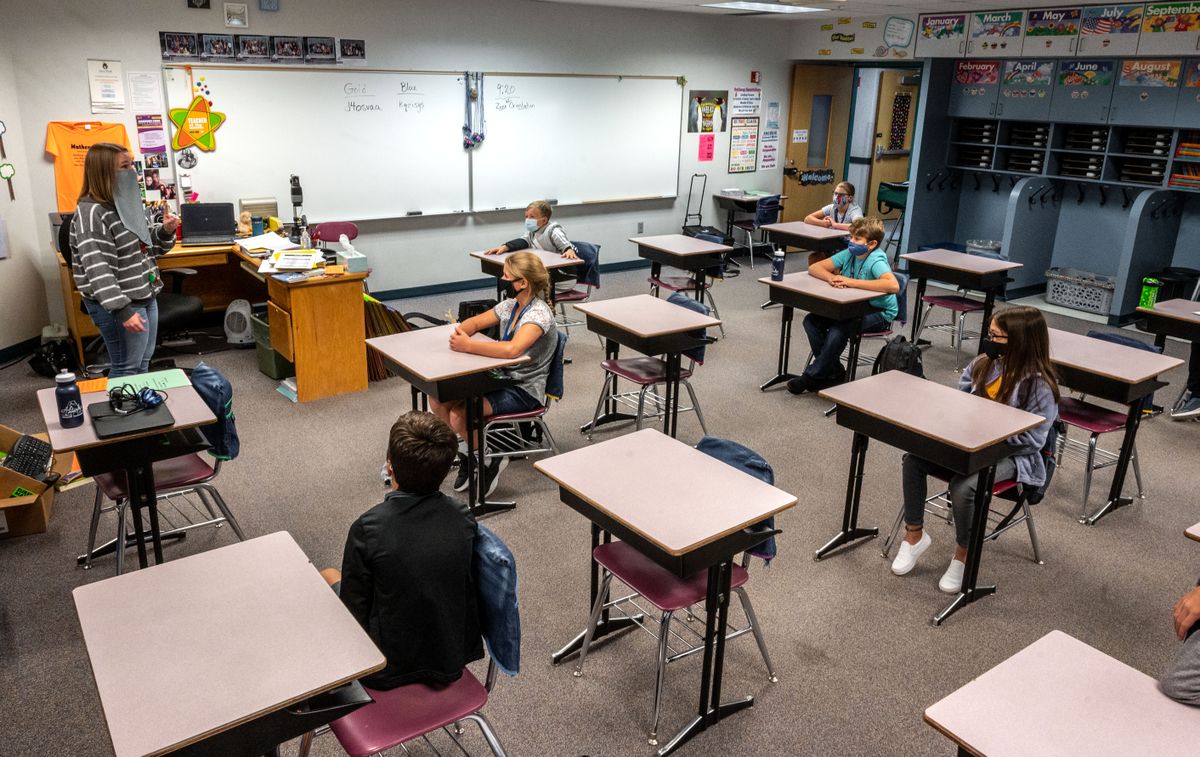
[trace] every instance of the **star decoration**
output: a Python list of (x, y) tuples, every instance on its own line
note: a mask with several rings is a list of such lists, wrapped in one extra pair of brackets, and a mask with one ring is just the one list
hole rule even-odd
[(175, 108), (169, 110), (169, 117), (176, 127), (172, 142), (173, 149), (177, 151), (193, 145), (204, 151), (215, 151), (215, 132), (226, 121), (226, 114), (209, 110), (211, 103), (201, 96), (196, 96), (188, 108)]

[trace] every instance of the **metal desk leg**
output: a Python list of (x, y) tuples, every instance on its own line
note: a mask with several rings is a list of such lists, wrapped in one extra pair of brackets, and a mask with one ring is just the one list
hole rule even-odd
[[(594, 606), (599, 590), (601, 578), (601, 567), (591, 555), (601, 543), (608, 544), (611, 540), (611, 535), (593, 523), (591, 527), (592, 533), (591, 548), (589, 552), (590, 572), (590, 589), (587, 608)], [(596, 644), (598, 640), (608, 635), (634, 627), (645, 618), (640, 613), (630, 617), (610, 618), (610, 611), (604, 608), (593, 635), (592, 643)], [(557, 665), (579, 653), (586, 632), (581, 632), (552, 656), (552, 664)]]
[[(846, 373), (848, 382), (855, 380), (856, 372), (858, 366), (862, 334), (862, 320), (860, 317), (855, 323), (849, 343), (849, 350), (847, 358), (847, 369)], [(836, 411), (837, 405), (833, 404), (824, 413), (824, 417), (829, 417)]]
[(680, 389), (681, 353), (669, 353), (667, 357), (665, 393), (666, 391), (666, 405), (664, 413), (664, 433), (674, 438), (677, 434), (678, 409)]
[(694, 299), (698, 302), (704, 302), (704, 297), (705, 285), (707, 282), (707, 274), (705, 269), (701, 269), (696, 271)]
[(995, 592), (995, 585), (977, 586), (978, 574), (988, 521), (988, 514), (994, 480), (995, 464), (980, 471), (976, 489), (970, 539), (962, 586), (959, 593), (950, 604), (932, 618), (932, 625), (939, 625), (955, 612), (969, 604)]
[[(490, 501), (486, 500), (485, 477), (484, 473), (486, 464), (485, 447), (483, 439), (483, 429), (485, 421), (482, 396), (475, 396), (466, 400), (468, 440), (468, 463), (473, 468), (469, 476), (469, 502), (472, 515), (477, 518), (496, 513), (514, 509), (516, 505), (515, 501)], [(478, 449), (474, 443), (477, 435), (479, 440)]]
[(987, 338), (990, 323), (995, 301), (995, 296), (996, 292), (995, 288), (990, 288), (985, 291), (984, 307), (982, 315), (983, 319), (981, 327), (980, 339), (977, 354), (982, 354), (983, 350), (983, 340)]
[(1107, 514), (1121, 507), (1132, 504), (1132, 497), (1123, 497), (1122, 492), (1142, 414), (1141, 410), (1142, 400), (1138, 400), (1129, 406), (1125, 430), (1114, 472), (1107, 503), (1091, 515), (1085, 517), (1079, 522), (1089, 525), (1094, 525)]
[(760, 386), (760, 391), (764, 391), (769, 388), (778, 384), (783, 383), (796, 376), (788, 372), (792, 326), (794, 318), (794, 307), (785, 304), (782, 308), (782, 313), (777, 368), (777, 375)]
[(918, 277), (914, 303), (914, 315), (912, 323), (911, 340), (914, 344), (917, 342), (922, 320), (921, 316), (927, 283), (926, 277)]
[[(618, 403), (613, 397), (617, 394), (618, 384), (618, 379), (615, 374), (611, 376), (612, 386), (612, 391), (605, 403), (603, 414), (593, 422), (584, 423), (580, 428), (580, 432), (585, 434), (602, 425), (614, 422), (636, 420), (635, 415), (618, 411)], [(606, 359), (613, 360), (618, 359), (620, 346), (615, 340), (608, 338), (605, 342)]]
[[(651, 279), (659, 279), (661, 276), (661, 270), (662, 266), (660, 262), (652, 261), (651, 264)], [(654, 284), (651, 285), (652, 293), (655, 297), (658, 297), (660, 292), (658, 286)]]
[(827, 543), (815, 552), (814, 559), (818, 561), (837, 548), (863, 538), (878, 536), (878, 528), (859, 528), (857, 522), (869, 437), (857, 431), (853, 436), (851, 457), (842, 527), (841, 531)]

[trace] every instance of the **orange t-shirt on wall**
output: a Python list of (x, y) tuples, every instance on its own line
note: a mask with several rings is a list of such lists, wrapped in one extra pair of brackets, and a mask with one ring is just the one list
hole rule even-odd
[(46, 138), (46, 152), (54, 156), (57, 204), (59, 213), (69, 213), (75, 210), (83, 182), (84, 162), (87, 151), (94, 143), (107, 142), (123, 145), (128, 149), (130, 144), (124, 125), (92, 121), (88, 122), (48, 122)]

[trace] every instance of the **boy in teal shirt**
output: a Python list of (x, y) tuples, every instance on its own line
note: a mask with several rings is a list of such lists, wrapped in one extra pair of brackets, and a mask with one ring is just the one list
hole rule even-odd
[[(869, 301), (878, 312), (867, 314), (861, 321), (861, 332), (885, 331), (898, 315), (898, 303), (895, 295), (899, 290), (899, 283), (891, 271), (886, 254), (878, 248), (884, 237), (883, 223), (875, 218), (859, 218), (850, 225), (850, 243), (847, 248), (828, 259), (809, 265), (809, 274), (837, 288), (855, 288), (879, 292), (880, 296)], [(839, 321), (810, 313), (805, 318), (803, 324), (815, 358), (801, 375), (788, 381), (788, 390), (794, 394), (822, 389), (845, 381), (846, 373), (839, 358), (852, 335), (854, 320)]]

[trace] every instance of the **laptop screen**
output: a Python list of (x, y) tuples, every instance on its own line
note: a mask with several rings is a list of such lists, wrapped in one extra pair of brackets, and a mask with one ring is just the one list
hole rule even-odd
[(201, 235), (233, 234), (236, 229), (236, 224), (233, 203), (193, 203), (181, 205), (181, 219), (184, 236)]

